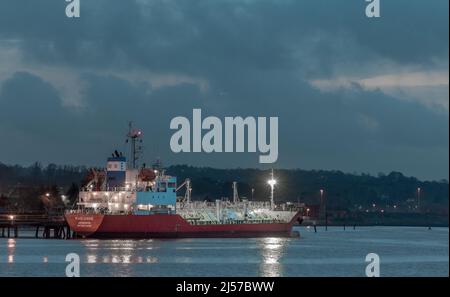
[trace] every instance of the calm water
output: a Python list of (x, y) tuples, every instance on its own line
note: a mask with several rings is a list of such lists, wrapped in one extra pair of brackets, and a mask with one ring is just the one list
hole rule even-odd
[(434, 228), (430, 232), (427, 228), (405, 227), (360, 227), (355, 230), (344, 231), (342, 227), (334, 227), (325, 232), (323, 228), (318, 228), (318, 233), (314, 233), (312, 229), (302, 227), (297, 229), (301, 232), (302, 238), (283, 239), (275, 238), (249, 239), (188, 239), (166, 240), (48, 240), (27, 238), (13, 239), (0, 238), (0, 276), (65, 276), (65, 257), (67, 253), (78, 253), (81, 260), (81, 276), (365, 276), (365, 256), (369, 253), (377, 253), (380, 257), (381, 276), (449, 276), (449, 228)]

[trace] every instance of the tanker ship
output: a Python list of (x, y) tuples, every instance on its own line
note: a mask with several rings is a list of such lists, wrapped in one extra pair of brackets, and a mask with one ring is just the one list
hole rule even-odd
[[(91, 169), (79, 194), (78, 200), (73, 208), (65, 213), (66, 220), (76, 237), (87, 238), (155, 238), (222, 237), (283, 237), (300, 236), (292, 231), (293, 225), (302, 221), (301, 211), (294, 205), (289, 203), (279, 204), (274, 203), (274, 188), (276, 181), (272, 173), (268, 182), (271, 189), (270, 201), (249, 201), (238, 197), (237, 182), (233, 182), (233, 199), (218, 199), (214, 201), (192, 201), (191, 196), (192, 189), (190, 178), (177, 185), (176, 177), (167, 175), (159, 162), (148, 168), (137, 164), (142, 134), (140, 130), (132, 128), (130, 124), (130, 129), (127, 135), (127, 142), (131, 144), (131, 156), (129, 163), (123, 154), (116, 151), (107, 160), (106, 170)], [(177, 198), (177, 191), (184, 188), (185, 195)]]

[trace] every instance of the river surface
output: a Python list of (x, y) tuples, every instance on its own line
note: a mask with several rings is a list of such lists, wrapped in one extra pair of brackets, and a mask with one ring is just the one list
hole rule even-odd
[[(318, 227), (316, 234), (312, 228), (302, 227), (295, 227), (301, 234), (301, 238), (217, 239), (131, 240), (60, 240), (32, 238), (33, 232), (26, 233), (21, 231), (21, 238), (15, 239), (0, 238), (0, 276), (65, 276), (67, 254), (72, 253), (79, 255), (81, 276), (365, 276), (367, 254), (376, 253), (380, 259), (380, 276), (449, 276), (449, 228), (434, 228), (430, 231), (425, 227), (358, 227), (354, 230), (350, 228), (344, 231), (342, 227), (330, 227), (326, 232), (323, 227)], [(22, 237), (29, 234), (29, 238)]]

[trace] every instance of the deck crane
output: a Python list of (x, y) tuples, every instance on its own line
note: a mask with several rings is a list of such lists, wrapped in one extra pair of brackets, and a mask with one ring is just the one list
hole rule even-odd
[(191, 192), (192, 190), (191, 185), (191, 181), (188, 177), (183, 183), (176, 188), (176, 192), (185, 186), (186, 187), (185, 196), (183, 200), (183, 202), (188, 203), (188, 205), (191, 201)]

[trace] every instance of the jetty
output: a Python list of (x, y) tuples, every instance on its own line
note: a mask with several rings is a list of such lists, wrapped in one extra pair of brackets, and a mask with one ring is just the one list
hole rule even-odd
[(34, 228), (36, 238), (55, 239), (70, 239), (72, 236), (70, 229), (63, 215), (61, 214), (32, 214), (22, 213), (18, 214), (12, 213), (0, 214), (0, 237), (5, 238), (18, 238), (21, 230), (33, 230)]

